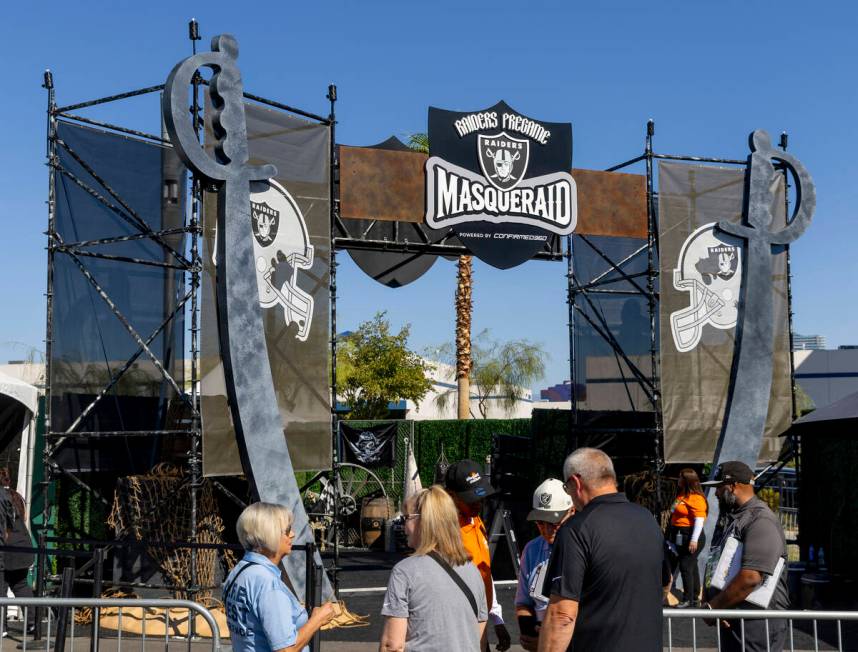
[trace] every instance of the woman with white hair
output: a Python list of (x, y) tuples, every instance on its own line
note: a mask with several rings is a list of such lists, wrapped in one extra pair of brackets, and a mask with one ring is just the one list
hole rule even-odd
[(310, 616), (281, 579), (280, 561), (291, 552), (294, 535), (292, 528), (293, 517), (290, 510), (283, 505), (261, 502), (248, 505), (239, 517), (236, 527), (238, 538), (246, 552), (225, 580), (223, 593), (232, 647), (236, 652), (276, 651), (281, 652), (307, 652), (310, 639), (326, 623), (335, 616), (335, 608), (331, 602), (315, 608)]
[(404, 507), (405, 529), (409, 545), (416, 550), (412, 556), (398, 563), (392, 570), (381, 614), (386, 617), (379, 647), (380, 652), (448, 652), (478, 652), (488, 616), (484, 581), (462, 543), (457, 510), (452, 499), (441, 485), (435, 485), (406, 500)]

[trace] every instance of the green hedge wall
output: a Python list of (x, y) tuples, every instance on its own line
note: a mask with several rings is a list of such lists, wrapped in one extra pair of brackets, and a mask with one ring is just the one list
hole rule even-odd
[[(442, 441), (445, 455), (450, 462), (468, 458), (484, 464), (491, 451), (491, 438), (493, 433), (530, 437), (531, 429), (530, 419), (449, 420), (415, 421), (401, 420), (397, 422), (395, 474), (389, 468), (372, 469), (384, 484), (388, 495), (398, 504), (401, 496), (407, 446), (405, 441), (411, 434), (413, 425), (414, 450), (422, 484), (427, 487), (433, 483), (435, 467), (441, 452)], [(349, 425), (360, 428), (391, 421), (348, 420)]]
[[(104, 504), (93, 495), (66, 477), (62, 477), (56, 480), (57, 501), (56, 506), (57, 513), (56, 526), (57, 537), (84, 538), (110, 540), (114, 538), (113, 533), (107, 522), (111, 507)], [(97, 484), (105, 484), (104, 478), (93, 474), (81, 474), (81, 478), (91, 486), (96, 486), (99, 490), (104, 491), (104, 487)], [(103, 493), (109, 498), (113, 496), (108, 492)]]
[(491, 451), (491, 436), (495, 433), (529, 437), (531, 432), (531, 419), (487, 419), (483, 420), (453, 420), (415, 421), (416, 456), (421, 479), (425, 487), (433, 482), (436, 463), (440, 455), (442, 441), (447, 459), (452, 462), (468, 458), (483, 464)]

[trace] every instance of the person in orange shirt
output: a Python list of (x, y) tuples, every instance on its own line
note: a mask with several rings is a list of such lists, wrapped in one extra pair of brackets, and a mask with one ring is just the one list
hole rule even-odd
[(709, 509), (697, 474), (691, 467), (680, 470), (678, 484), (678, 492), (671, 509), (670, 524), (667, 537), (669, 543), (677, 551), (672, 573), (678, 564), (683, 584), (684, 598), (676, 607), (681, 608), (698, 605), (701, 586), (698, 562), (699, 551), (705, 547), (705, 536), (703, 532), (703, 525)]
[[(451, 496), (458, 511), (460, 530), (464, 546), (480, 573), (484, 582), (490, 621), (493, 625), (498, 641), (497, 650), (503, 652), (511, 647), (511, 638), (504, 624), (501, 607), (495, 599), (493, 582), (491, 572), (491, 561), (486, 528), (480, 516), (485, 498), (495, 493), (489, 479), (484, 475), (480, 466), (472, 460), (463, 460), (451, 465), (447, 470), (445, 476), (445, 488)], [(487, 650), (487, 643), (485, 635), (480, 647)]]

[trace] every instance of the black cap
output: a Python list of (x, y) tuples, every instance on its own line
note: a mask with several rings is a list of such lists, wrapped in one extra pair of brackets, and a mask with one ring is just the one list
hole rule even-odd
[(753, 484), (754, 474), (750, 467), (744, 463), (739, 461), (728, 461), (719, 465), (712, 480), (701, 483), (704, 486), (715, 486), (730, 483)]
[(472, 503), (482, 500), (496, 492), (491, 485), (489, 478), (484, 475), (480, 466), (472, 460), (462, 460), (451, 465), (447, 470), (445, 476), (445, 487), (454, 493), (465, 503)]

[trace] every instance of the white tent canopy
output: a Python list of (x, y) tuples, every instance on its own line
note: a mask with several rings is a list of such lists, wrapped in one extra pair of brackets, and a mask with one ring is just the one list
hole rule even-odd
[(38, 410), (38, 389), (34, 386), (0, 371), (0, 440), (4, 449), (20, 435), (20, 456), (18, 460), (18, 472), (17, 491), (24, 497), (28, 515), (31, 500), (32, 464), (36, 432), (35, 421)]
[(21, 404), (29, 410), (31, 414), (36, 414), (38, 405), (38, 392), (37, 388), (23, 381), (8, 375), (0, 371), (0, 395), (7, 396)]

